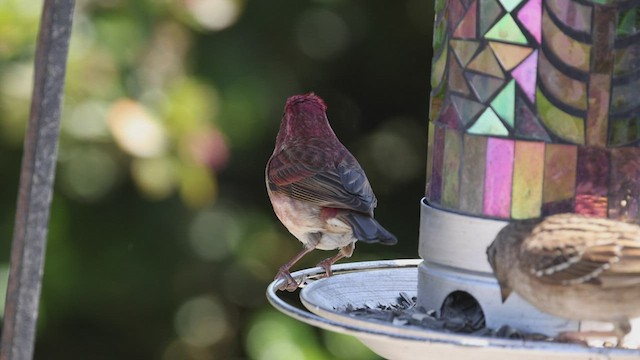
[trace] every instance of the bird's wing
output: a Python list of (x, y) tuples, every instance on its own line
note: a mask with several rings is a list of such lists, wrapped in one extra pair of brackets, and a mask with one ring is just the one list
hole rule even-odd
[(536, 276), (542, 282), (559, 285), (594, 284), (605, 287), (628, 286), (633, 283), (640, 284), (640, 227), (633, 225), (616, 222), (612, 220), (570, 216), (557, 216), (544, 221), (536, 227), (530, 237), (523, 242), (520, 255), (521, 263), (525, 270)]
[(357, 161), (345, 148), (341, 146), (337, 156), (319, 144), (311, 142), (301, 146), (293, 146), (273, 155), (267, 166), (267, 182), (271, 190), (280, 192), (299, 200), (310, 202), (320, 206), (355, 210), (364, 213), (372, 213), (377, 201), (367, 178)]

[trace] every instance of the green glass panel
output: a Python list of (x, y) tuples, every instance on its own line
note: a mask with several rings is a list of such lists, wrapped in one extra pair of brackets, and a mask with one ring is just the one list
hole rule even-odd
[(498, 116), (500, 116), (509, 126), (513, 128), (514, 124), (515, 102), (515, 80), (512, 79), (500, 92), (491, 103), (491, 106)]
[(504, 12), (497, 0), (480, 0), (480, 26), (479, 30), (481, 35), (483, 35), (494, 25), (496, 21)]
[(621, 35), (625, 36), (627, 35), (631, 35), (640, 30), (640, 17), (638, 12), (640, 11), (640, 7), (636, 7), (622, 13), (619, 17), (618, 24), (616, 28), (617, 32), (617, 35)]
[(507, 129), (496, 114), (491, 108), (487, 108), (480, 116), (476, 121), (468, 130), (469, 133), (481, 135), (494, 135), (507, 136), (509, 133)]
[(561, 138), (576, 144), (584, 144), (585, 140), (584, 133), (584, 121), (582, 118), (569, 114), (553, 105), (538, 88), (536, 96), (537, 109), (541, 119), (548, 129)]
[(501, 3), (507, 12), (511, 12), (516, 6), (520, 4), (522, 0), (500, 0)]
[(611, 121), (611, 131), (609, 135), (609, 145), (614, 146), (627, 145), (640, 139), (640, 118), (630, 118), (621, 120)]
[(506, 14), (485, 34), (485, 38), (526, 45), (528, 40), (526, 38), (517, 24), (510, 14)]
[(436, 24), (434, 29), (433, 44), (434, 53), (438, 52), (438, 50), (442, 48), (446, 43), (447, 35), (447, 21), (443, 20)]

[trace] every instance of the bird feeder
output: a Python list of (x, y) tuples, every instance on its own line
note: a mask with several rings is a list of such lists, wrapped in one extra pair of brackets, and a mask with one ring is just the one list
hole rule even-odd
[[(436, 0), (425, 196), (420, 203), (421, 211), (419, 254), (423, 261), (339, 265), (335, 277), (316, 281), (302, 291), (302, 301), (313, 314), (292, 307), (273, 297), (273, 287), (268, 293), (272, 304), (289, 315), (317, 326), (354, 335), (387, 359), (404, 359), (472, 356), (477, 359), (515, 358), (540, 359), (592, 359), (595, 353), (611, 359), (637, 358), (637, 351), (585, 347), (581, 345), (490, 339), (428, 331), (421, 332), (351, 320), (335, 312), (336, 304), (348, 300), (365, 304), (375, 303), (376, 298), (386, 299), (383, 287), (416, 293), (418, 305), (439, 311), (447, 301), (463, 298), (476, 305), (490, 328), (507, 325), (520, 330), (553, 336), (562, 331), (601, 329), (606, 324), (568, 320), (543, 313), (513, 294), (504, 304), (486, 257), (486, 248), (509, 221), (569, 212), (632, 222), (640, 221), (640, 107), (640, 27), (640, 1), (587, 0)], [(636, 345), (640, 339), (638, 325), (626, 338)], [(341, 277), (350, 284), (341, 287)], [(367, 284), (365, 289), (355, 284)]]
[(635, 19), (640, 13), (640, 4), (608, 1), (526, 0), (438, 0), (436, 4), (431, 104), (429, 125), (426, 194), (421, 206), (420, 256), (425, 260), (419, 267), (418, 302), (425, 307), (439, 309), (446, 298), (456, 292), (471, 295), (483, 310), (489, 328), (507, 324), (520, 329), (548, 334), (587, 328), (598, 325), (557, 318), (540, 312), (516, 296), (502, 304), (484, 251), (507, 221), (569, 212), (632, 222), (638, 222), (640, 189), (640, 156), (638, 122), (640, 118), (640, 97), (633, 95), (640, 85), (640, 32)]

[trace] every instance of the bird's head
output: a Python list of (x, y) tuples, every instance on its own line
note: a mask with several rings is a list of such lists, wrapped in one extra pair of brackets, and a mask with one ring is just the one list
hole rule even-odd
[(335, 136), (329, 124), (326, 114), (327, 107), (322, 99), (312, 92), (307, 94), (295, 95), (288, 98), (285, 106), (284, 113), (276, 142), (276, 147), (285, 142), (294, 139), (300, 140), (305, 138), (318, 137), (330, 137)]
[(532, 219), (513, 221), (502, 229), (497, 235), (494, 241), (487, 249), (487, 258), (501, 289), (501, 297), (503, 304), (512, 292), (512, 284), (509, 277), (520, 264), (520, 255), (523, 243), (533, 230), (542, 220), (540, 217)]
[(306, 94), (296, 95), (289, 97), (286, 102), (285, 109), (285, 114), (296, 114), (300, 112), (318, 112), (323, 113), (326, 111), (327, 107), (323, 100), (318, 96), (312, 92)]
[(506, 259), (503, 258), (503, 249), (501, 249), (500, 238), (500, 233), (491, 245), (486, 250), (488, 261), (492, 269), (500, 287), (501, 293), (501, 299), (503, 303), (505, 302), (512, 292), (512, 290), (509, 284), (508, 273), (506, 267), (503, 263)]

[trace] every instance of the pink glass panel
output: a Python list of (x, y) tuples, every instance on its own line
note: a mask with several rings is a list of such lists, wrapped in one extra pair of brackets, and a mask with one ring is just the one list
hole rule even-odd
[(530, 33), (536, 40), (539, 45), (541, 42), (541, 12), (542, 14), (541, 0), (529, 0), (519, 11), (517, 16), (520, 21), (523, 25)]
[(486, 171), (484, 187), (484, 196), (483, 213), (488, 216), (507, 218), (510, 216), (514, 153), (514, 140), (495, 138), (489, 138), (487, 142)]
[(537, 49), (515, 69), (511, 72), (513, 77), (532, 103), (534, 102), (534, 98), (536, 83), (537, 57), (538, 51)]

